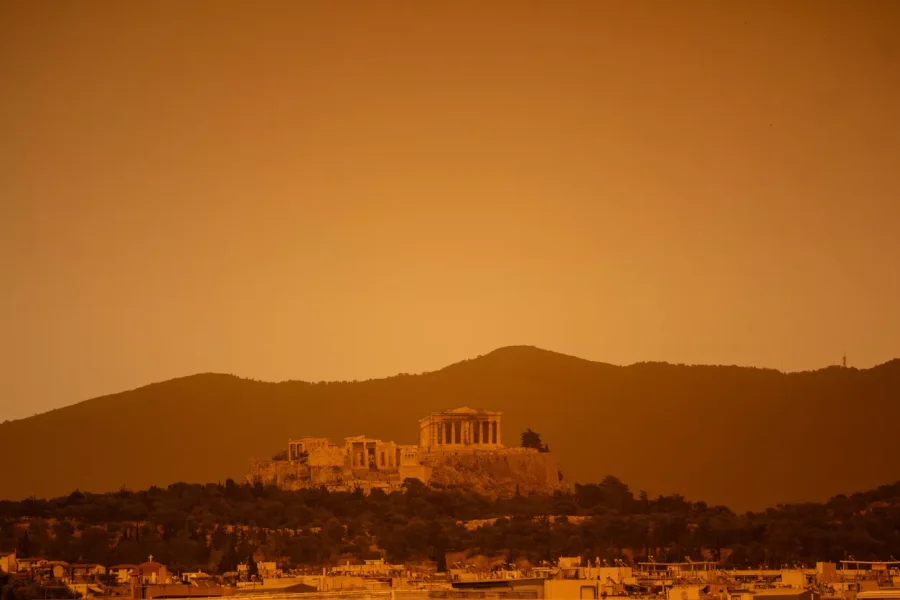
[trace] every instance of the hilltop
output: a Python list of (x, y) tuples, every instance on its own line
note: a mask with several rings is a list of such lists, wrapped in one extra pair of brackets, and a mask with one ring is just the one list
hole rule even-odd
[(185, 481), (215, 481), (242, 477), (251, 456), (268, 457), (283, 449), (289, 436), (316, 435), (336, 439), (359, 434), (415, 444), (419, 417), (460, 404), (503, 411), (504, 442), (513, 445), (519, 432), (529, 427), (539, 431), (559, 460), (567, 481), (592, 482), (609, 472), (652, 494), (676, 491), (742, 510), (781, 503), (823, 500), (835, 494), (869, 488), (900, 477), (892, 458), (900, 448), (894, 425), (900, 415), (900, 359), (869, 369), (830, 367), (813, 372), (787, 373), (756, 368), (642, 363), (624, 367), (598, 363), (530, 347), (509, 347), (432, 372), (359, 382), (315, 383), (293, 381), (270, 383), (217, 374), (201, 374), (154, 384), (0, 425), (0, 455), (5, 457), (0, 484), (0, 499), (58, 495), (76, 488), (97, 492)]

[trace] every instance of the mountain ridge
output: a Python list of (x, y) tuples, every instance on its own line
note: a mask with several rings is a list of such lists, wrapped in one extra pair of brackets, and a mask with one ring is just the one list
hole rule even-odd
[(896, 368), (900, 376), (900, 358), (891, 359), (883, 363), (868, 368), (842, 367), (838, 365), (831, 365), (816, 369), (797, 371), (783, 371), (775, 368), (730, 364), (676, 363), (665, 361), (641, 361), (625, 365), (619, 365), (596, 361), (528, 345), (513, 345), (500, 347), (485, 354), (469, 359), (465, 359), (438, 369), (416, 373), (402, 373), (381, 377), (375, 377), (363, 380), (314, 380), (290, 379), (278, 381), (265, 381), (230, 373), (212, 371), (195, 373), (152, 382), (129, 389), (80, 400), (71, 404), (50, 409), (41, 413), (0, 422), (0, 426), (28, 420), (61, 410), (66, 410), (87, 402), (109, 399), (147, 388), (184, 380), (223, 378), (267, 384), (304, 384), (313, 385), (324, 384), (363, 383), (393, 379), (398, 377), (427, 375), (452, 370), (478, 360), (489, 360), (503, 354), (509, 354), (521, 350), (536, 351), (544, 355), (574, 360), (591, 365), (598, 365), (615, 369), (626, 369), (647, 366), (753, 370), (771, 372), (783, 375), (799, 375), (839, 369), (850, 371), (875, 371), (883, 369)]
[[(517, 446), (517, 435), (527, 427), (540, 431), (559, 459), (568, 480), (590, 483), (610, 472), (654, 493), (680, 492), (741, 508), (827, 498), (835, 494), (868, 488), (900, 477), (888, 458), (900, 449), (888, 424), (900, 416), (895, 398), (900, 396), (900, 359), (867, 369), (835, 367), (793, 373), (750, 367), (643, 362), (625, 366), (596, 362), (529, 346), (509, 346), (429, 372), (353, 382), (258, 381), (222, 373), (198, 373), (92, 399), (0, 425), (0, 454), (9, 458), (0, 482), (0, 498), (59, 495), (76, 488), (105, 491), (125, 486), (136, 488), (182, 481), (211, 481), (241, 477), (252, 455), (267, 457), (282, 449), (287, 438), (315, 434), (336, 439), (361, 434), (402, 443), (416, 443), (417, 419), (437, 410), (469, 404), (504, 412), (504, 443)], [(867, 456), (862, 467), (849, 458)]]

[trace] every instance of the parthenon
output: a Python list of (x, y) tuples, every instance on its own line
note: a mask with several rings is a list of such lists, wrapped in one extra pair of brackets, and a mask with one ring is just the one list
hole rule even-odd
[(420, 420), (419, 447), (427, 451), (440, 450), (455, 450), (465, 447), (492, 449), (502, 448), (500, 419), (502, 413), (463, 407), (433, 414)]

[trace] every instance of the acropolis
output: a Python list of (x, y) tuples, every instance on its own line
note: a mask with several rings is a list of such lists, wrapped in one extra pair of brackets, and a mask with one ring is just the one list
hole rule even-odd
[(247, 477), (248, 481), (275, 484), (285, 489), (298, 489), (324, 486), (331, 491), (351, 491), (358, 488), (366, 492), (377, 488), (386, 491), (399, 490), (407, 479), (416, 479), (424, 483), (460, 484), (473, 483), (473, 479), (485, 478), (485, 487), (491, 487), (488, 480), (495, 479), (495, 487), (502, 490), (505, 476), (508, 489), (554, 489), (561, 485), (554, 461), (549, 455), (530, 448), (507, 448), (501, 442), (501, 412), (463, 407), (431, 414), (419, 420), (419, 445), (406, 445), (364, 436), (347, 437), (341, 446), (326, 438), (306, 437), (288, 440), (286, 451), (271, 461), (253, 461)]

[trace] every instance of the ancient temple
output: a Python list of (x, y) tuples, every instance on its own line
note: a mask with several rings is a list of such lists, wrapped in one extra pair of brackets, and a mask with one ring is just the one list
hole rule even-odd
[(425, 451), (444, 450), (458, 450), (466, 447), (476, 449), (498, 449), (502, 447), (501, 438), (500, 413), (465, 407), (432, 414), (420, 420), (419, 447)]

